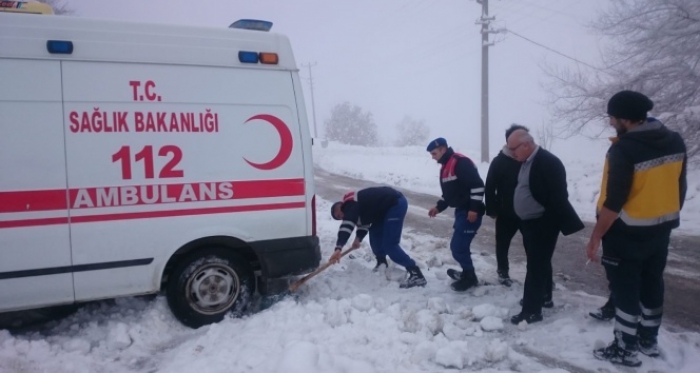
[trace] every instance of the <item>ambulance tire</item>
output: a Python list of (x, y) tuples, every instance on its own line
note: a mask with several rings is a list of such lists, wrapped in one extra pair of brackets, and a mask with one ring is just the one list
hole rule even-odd
[(227, 313), (231, 312), (235, 316), (240, 316), (251, 302), (253, 294), (255, 281), (253, 272), (248, 263), (244, 258), (227, 248), (207, 248), (195, 251), (178, 262), (169, 277), (166, 289), (166, 294), (169, 306), (176, 318), (185, 325), (194, 328), (221, 321)]

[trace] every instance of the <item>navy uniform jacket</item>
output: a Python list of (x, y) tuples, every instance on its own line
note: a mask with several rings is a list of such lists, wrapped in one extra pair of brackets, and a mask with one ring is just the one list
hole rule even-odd
[(383, 219), (389, 209), (395, 205), (397, 201), (402, 195), (399, 191), (389, 187), (370, 187), (359, 191), (346, 193), (343, 198), (341, 209), (344, 215), (343, 220), (339, 228), (336, 247), (343, 247), (347, 242), (353, 230), (357, 227), (356, 238), (361, 241), (367, 235), (370, 225)]
[(474, 163), (467, 157), (455, 152), (451, 147), (447, 151), (439, 161), (442, 165), (440, 173), (440, 184), (442, 191), (442, 199), (437, 202), (437, 209), (441, 212), (449, 207), (453, 207), (457, 209), (463, 209), (476, 212), (480, 215), (484, 214), (485, 209), (483, 201), (484, 191), (484, 184)]

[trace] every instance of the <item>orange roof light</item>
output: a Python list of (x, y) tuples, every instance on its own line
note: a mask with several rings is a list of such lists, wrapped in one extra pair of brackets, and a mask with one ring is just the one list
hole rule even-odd
[(264, 64), (278, 64), (279, 62), (279, 58), (277, 53), (276, 53), (263, 52), (259, 53), (259, 61)]

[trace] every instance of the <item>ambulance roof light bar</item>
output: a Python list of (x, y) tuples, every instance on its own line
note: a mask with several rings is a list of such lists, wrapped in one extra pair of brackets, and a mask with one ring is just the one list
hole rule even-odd
[(245, 29), (249, 30), (264, 31), (266, 32), (271, 30), (273, 23), (269, 21), (250, 19), (240, 19), (231, 24), (229, 28)]
[(0, 12), (22, 13), (29, 14), (47, 14), (52, 15), (54, 14), (53, 10), (51, 6), (47, 4), (38, 2), (16, 1), (12, 1), (0, 0)]

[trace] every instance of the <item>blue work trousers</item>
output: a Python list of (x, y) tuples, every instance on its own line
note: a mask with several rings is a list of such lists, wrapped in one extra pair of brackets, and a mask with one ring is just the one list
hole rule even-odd
[(472, 223), (467, 220), (467, 215), (468, 211), (465, 209), (456, 209), (455, 211), (454, 232), (450, 243), (450, 247), (453, 257), (460, 265), (463, 271), (473, 271), (474, 268), (471, 256), (470, 246), (473, 239), (482, 223), (482, 215), (473, 223)]
[(407, 211), (407, 200), (402, 194), (398, 199), (396, 204), (389, 209), (383, 219), (371, 225), (369, 231), (370, 245), (374, 254), (378, 258), (384, 258), (387, 256), (394, 262), (404, 267), (409, 268), (416, 266), (415, 261), (408, 256), (400, 246), (400, 242), (403, 224)]

